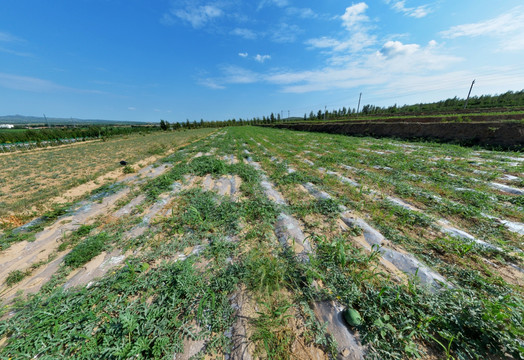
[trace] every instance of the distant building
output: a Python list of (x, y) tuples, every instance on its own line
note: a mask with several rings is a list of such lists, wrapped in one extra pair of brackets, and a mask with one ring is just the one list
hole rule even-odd
[(14, 125), (10, 124), (0, 124), (0, 128), (7, 129), (13, 129), (14, 127)]

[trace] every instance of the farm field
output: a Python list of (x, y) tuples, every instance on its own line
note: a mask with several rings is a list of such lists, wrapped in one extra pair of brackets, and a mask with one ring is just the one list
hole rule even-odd
[[(0, 156), (0, 166), (11, 175), (3, 179), (1, 200), (5, 214), (20, 213), (24, 207), (61, 196), (77, 182), (93, 173), (99, 176), (115, 170), (124, 153), (132, 162), (154, 155), (153, 163), (124, 178), (115, 178), (41, 224), (34, 223), (0, 234), (0, 295), (3, 306), (0, 323), (0, 358), (221, 359), (519, 359), (524, 357), (524, 154), (516, 152), (500, 152), (449, 145), (302, 132), (258, 127), (234, 127), (217, 130), (196, 130), (179, 133), (154, 134), (144, 145), (131, 136), (120, 143), (96, 143), (78, 153), (77, 147), (57, 149), (68, 168), (52, 165), (48, 151), (21, 154), (23, 161)], [(52, 176), (56, 176), (57, 185), (48, 190)], [(79, 157), (88, 165), (74, 164)], [(22, 177), (36, 186), (24, 185)]]
[[(156, 133), (141, 135), (137, 134), (112, 138), (106, 141), (96, 141), (53, 148), (38, 149), (33, 151), (0, 154), (0, 223), (12, 221), (16, 223), (52, 209), (53, 204), (75, 200), (86, 192), (122, 175), (119, 160), (125, 160), (137, 168), (148, 165), (159, 157), (179, 146), (197, 139), (210, 133), (210, 130), (199, 130), (192, 132), (182, 132), (174, 134)], [(81, 186), (91, 182), (90, 186)]]

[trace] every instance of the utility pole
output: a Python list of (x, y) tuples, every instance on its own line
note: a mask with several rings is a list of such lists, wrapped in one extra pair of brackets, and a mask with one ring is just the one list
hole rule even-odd
[(288, 121), (290, 117), (290, 111), (288, 109)]
[(327, 106), (325, 106), (324, 118), (324, 122), (326, 120)]
[(50, 128), (49, 121), (46, 116), (47, 115), (43, 114), (45, 120), (47, 124), (48, 128)]
[(464, 109), (466, 109), (468, 102), (468, 101), (470, 97), (471, 92), (474, 84), (475, 84), (475, 80), (474, 79), (471, 85), (470, 90), (469, 90), (467, 98), (465, 102)]
[(361, 91), (359, 98), (357, 109), (357, 115), (359, 112), (360, 106), (362, 94), (362, 93)]

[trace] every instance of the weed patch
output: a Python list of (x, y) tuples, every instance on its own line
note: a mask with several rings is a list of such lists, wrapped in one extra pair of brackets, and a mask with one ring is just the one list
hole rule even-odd
[(77, 245), (64, 259), (64, 263), (72, 268), (76, 268), (81, 266), (85, 264), (98, 255), (102, 252), (109, 238), (108, 233), (102, 232), (86, 239), (82, 242)]

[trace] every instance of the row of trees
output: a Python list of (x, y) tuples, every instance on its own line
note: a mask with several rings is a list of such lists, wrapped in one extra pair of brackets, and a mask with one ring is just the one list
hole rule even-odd
[(517, 92), (509, 91), (499, 95), (490, 95), (474, 96), (469, 99), (466, 110), (464, 111), (465, 99), (455, 97), (440, 101), (431, 103), (422, 103), (411, 105), (396, 106), (397, 104), (387, 107), (382, 107), (370, 104), (364, 105), (357, 115), (356, 108), (348, 108), (344, 107), (341, 109), (323, 112), (320, 110), (316, 113), (310, 111), (309, 116), (304, 115), (304, 120), (328, 120), (337, 119), (354, 116), (379, 115), (417, 115), (443, 113), (469, 112), (488, 111), (492, 109), (510, 110), (515, 108), (524, 107), (524, 90)]
[[(477, 111), (496, 109), (509, 109), (513, 108), (524, 107), (524, 90), (516, 92), (511, 91), (498, 95), (490, 95), (474, 96), (469, 99), (466, 110), (464, 110), (466, 99), (456, 97), (432, 103), (421, 103), (410, 105), (397, 106), (396, 104), (388, 107), (383, 107), (372, 105), (364, 105), (361, 111), (361, 115), (381, 115), (410, 114), (417, 115), (422, 114), (443, 113)], [(338, 118), (349, 115), (345, 110), (341, 111), (331, 113), (331, 118)], [(354, 109), (351, 114), (355, 114)]]
[(284, 121), (280, 118), (280, 113), (276, 116), (272, 113), (269, 117), (263, 116), (262, 118), (258, 117), (250, 119), (245, 119), (239, 118), (238, 120), (235, 118), (223, 121), (204, 121), (202, 118), (199, 122), (186, 120), (186, 122), (176, 122), (171, 124), (167, 121), (163, 120), (160, 120), (160, 128), (163, 130), (181, 130), (185, 129), (208, 128), (212, 128), (234, 126), (256, 125), (265, 124), (270, 124)]
[(0, 131), (0, 144), (34, 142), (57, 141), (55, 140), (74, 139), (83, 140), (93, 138), (104, 138), (119, 135), (141, 132), (143, 133), (158, 130), (158, 127), (146, 126), (86, 126), (88, 127), (31, 129), (23, 131)]
[[(171, 129), (175, 130), (208, 127), (240, 126), (247, 125), (271, 124), (289, 121), (305, 120), (303, 121), (330, 120), (349, 118), (359, 116), (386, 115), (419, 115), (441, 113), (449, 113), (462, 112), (466, 100), (455, 97), (448, 99), (431, 103), (423, 103), (410, 105), (382, 107), (369, 104), (365, 105), (359, 110), (349, 107), (344, 107), (337, 110), (319, 110), (316, 112), (311, 111), (309, 114), (304, 114), (303, 118), (281, 118), (280, 112), (275, 116), (273, 112), (269, 116), (257, 117), (250, 119), (233, 119), (222, 121), (205, 121), (201, 118), (200, 122), (186, 120), (186, 122), (169, 124), (167, 121), (161, 120), (160, 125), (164, 130)], [(517, 92), (509, 91), (499, 95), (490, 95), (474, 96), (469, 99), (468, 106), (468, 111), (476, 111), (505, 108), (509, 110), (516, 107), (524, 107), (524, 90)]]

